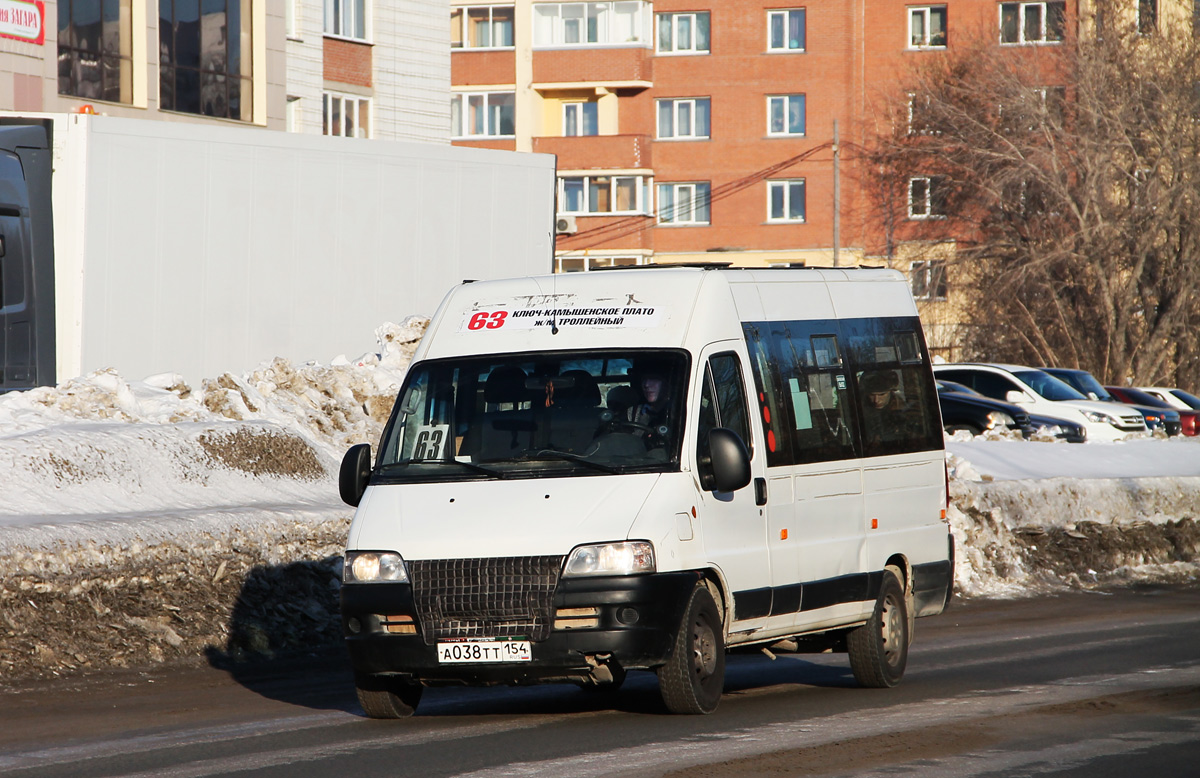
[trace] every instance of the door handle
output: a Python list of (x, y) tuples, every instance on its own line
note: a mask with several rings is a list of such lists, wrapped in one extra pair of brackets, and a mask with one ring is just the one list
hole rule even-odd
[(765, 478), (759, 477), (754, 479), (755, 498), (756, 506), (764, 506), (767, 502), (767, 484)]

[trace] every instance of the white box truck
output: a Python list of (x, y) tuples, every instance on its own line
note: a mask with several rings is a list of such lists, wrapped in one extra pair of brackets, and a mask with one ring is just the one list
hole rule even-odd
[(708, 713), (720, 700), (726, 650), (846, 651), (859, 684), (878, 688), (896, 685), (905, 669), (914, 618), (941, 613), (952, 589), (953, 542), (946, 519), (947, 482), (939, 407), (924, 336), (905, 277), (892, 270), (738, 270), (713, 267), (644, 268), (470, 283), (453, 288), (440, 307), (415, 355), (374, 459), (365, 443), (348, 450), (339, 476), (342, 498), (358, 508), (349, 533), (341, 593), (342, 618), (361, 704), (370, 717), (411, 715), (425, 686), (444, 684), (513, 684), (558, 681), (613, 688), (632, 670), (655, 670), (665, 705), (671, 712)]
[[(449, 288), (465, 279), (485, 279), (550, 272), (552, 268), (555, 173), (554, 156), (425, 144), (299, 135), (249, 128), (163, 122), (80, 114), (0, 115), (0, 228), (10, 250), (0, 257), (0, 371), (0, 390), (55, 382), (111, 366), (132, 380), (171, 370), (191, 380), (247, 370), (278, 355), (299, 362), (368, 352), (378, 325), (411, 314), (430, 314)], [(44, 199), (52, 193), (53, 228), (45, 202), (31, 202), (25, 188)]]

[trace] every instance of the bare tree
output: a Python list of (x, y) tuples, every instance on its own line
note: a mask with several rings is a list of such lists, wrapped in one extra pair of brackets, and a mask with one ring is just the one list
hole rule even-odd
[(965, 317), (961, 347), (968, 358), (1086, 368), (1103, 381), (1200, 386), (1200, 213), (1200, 52), (1192, 35), (1146, 35), (1115, 17), (1102, 33), (1049, 47), (1000, 47), (993, 37), (956, 47), (923, 63), (889, 104), (890, 127), (877, 135), (863, 155), (880, 229), (891, 237), (899, 211), (907, 210), (897, 236), (909, 242), (954, 236), (958, 247), (950, 274)]

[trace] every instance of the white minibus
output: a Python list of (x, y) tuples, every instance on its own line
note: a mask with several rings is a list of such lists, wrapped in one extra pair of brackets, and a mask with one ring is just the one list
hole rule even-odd
[(588, 688), (617, 688), (630, 670), (654, 670), (668, 711), (707, 714), (719, 704), (727, 651), (846, 651), (855, 678), (863, 687), (893, 687), (904, 673), (915, 618), (941, 613), (951, 596), (954, 547), (946, 517), (947, 485), (941, 419), (927, 348), (909, 287), (900, 272), (883, 269), (741, 269), (704, 265), (635, 268), (460, 284), (444, 298), (417, 350), (375, 454), (363, 443), (348, 450), (340, 474), (341, 497), (357, 509), (349, 532), (341, 592), (342, 621), (362, 708), (372, 718), (411, 716), (425, 686), (572, 682)]

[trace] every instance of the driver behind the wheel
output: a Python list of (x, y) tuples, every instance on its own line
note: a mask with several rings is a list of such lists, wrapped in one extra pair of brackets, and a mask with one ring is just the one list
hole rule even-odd
[(647, 429), (645, 434), (648, 449), (665, 446), (665, 434), (669, 427), (669, 418), (671, 414), (671, 402), (666, 370), (657, 364), (649, 364), (636, 371), (635, 386), (641, 394), (641, 401), (630, 407), (626, 412), (626, 419)]

